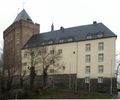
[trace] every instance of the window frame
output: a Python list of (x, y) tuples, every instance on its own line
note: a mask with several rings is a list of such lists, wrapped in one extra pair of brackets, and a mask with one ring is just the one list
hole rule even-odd
[(62, 53), (62, 49), (58, 49), (58, 54), (61, 54)]
[(90, 74), (91, 70), (91, 67), (89, 66), (85, 66), (85, 74)]
[(54, 54), (55, 52), (55, 50), (50, 50), (50, 54)]
[(98, 54), (98, 62), (104, 62), (104, 55), (105, 54), (102, 53)]
[(99, 42), (98, 45), (98, 50), (104, 50), (104, 42)]
[(91, 55), (89, 54), (87, 55), (85, 55), (85, 61), (86, 63), (90, 63), (91, 61)]
[(84, 46), (86, 46), (85, 49), (87, 51), (91, 51), (91, 44), (89, 43)]
[(98, 73), (103, 73), (104, 71), (104, 65), (98, 65)]
[(85, 83), (90, 83), (90, 77), (85, 77)]
[(102, 77), (98, 77), (98, 83), (103, 83), (104, 78)]

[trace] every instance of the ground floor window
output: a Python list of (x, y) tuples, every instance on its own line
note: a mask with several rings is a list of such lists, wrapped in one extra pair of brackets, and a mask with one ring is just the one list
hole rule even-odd
[(90, 81), (90, 77), (85, 77), (85, 83), (89, 83)]
[(103, 77), (98, 77), (98, 83), (103, 83)]

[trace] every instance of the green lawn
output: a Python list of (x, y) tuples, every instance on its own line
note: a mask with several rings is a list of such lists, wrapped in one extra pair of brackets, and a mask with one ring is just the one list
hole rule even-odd
[(109, 94), (102, 93), (90, 92), (91, 93), (85, 92), (75, 92), (71, 90), (65, 89), (60, 89), (56, 88), (56, 89), (51, 88), (46, 91), (44, 91), (41, 95), (37, 95), (32, 97), (29, 97), (29, 99), (112, 99), (112, 96)]
[(112, 99), (112, 96), (110, 94), (100, 93), (90, 92), (92, 93), (89, 93), (82, 98), (86, 99)]

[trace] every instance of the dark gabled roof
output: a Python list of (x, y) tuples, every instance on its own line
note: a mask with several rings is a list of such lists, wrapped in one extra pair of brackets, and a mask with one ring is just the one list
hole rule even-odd
[(23, 47), (24, 48), (36, 46), (40, 45), (44, 45), (47, 44), (45, 45), (55, 44), (69, 42), (84, 41), (93, 39), (106, 38), (113, 37), (117, 37), (117, 35), (116, 35), (109, 29), (103, 24), (101, 23), (97, 23), (88, 25), (73, 27), (64, 29), (63, 27), (59, 30), (47, 32), (34, 35), (33, 35)]
[(32, 20), (25, 10), (24, 8), (17, 16), (14, 21), (15, 22), (22, 20), (26, 20), (27, 22), (27, 20), (32, 21)]

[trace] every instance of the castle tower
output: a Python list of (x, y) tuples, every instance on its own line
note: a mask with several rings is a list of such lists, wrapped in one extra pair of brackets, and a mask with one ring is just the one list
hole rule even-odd
[(30, 38), (33, 34), (38, 34), (40, 30), (39, 26), (40, 28), (40, 25), (39, 24), (33, 23), (32, 19), (30, 17), (25, 10), (24, 8), (17, 16), (12, 24), (3, 32), (4, 44), (4, 64), (7, 69), (7, 67), (11, 68), (14, 67), (20, 70), (19, 71), (20, 73), (21, 65), (21, 49), (23, 46)]

